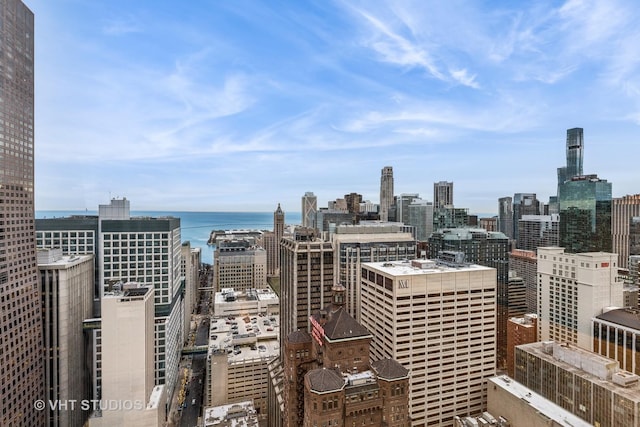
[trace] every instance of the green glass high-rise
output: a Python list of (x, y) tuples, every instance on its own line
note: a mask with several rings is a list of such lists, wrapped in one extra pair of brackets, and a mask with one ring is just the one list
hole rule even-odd
[(583, 176), (576, 176), (558, 185), (558, 198), (560, 214), (560, 227), (559, 234), (560, 246), (565, 248), (566, 253), (595, 252), (599, 251), (608, 252), (612, 251), (611, 228), (612, 196), (612, 184), (594, 175), (587, 175)]

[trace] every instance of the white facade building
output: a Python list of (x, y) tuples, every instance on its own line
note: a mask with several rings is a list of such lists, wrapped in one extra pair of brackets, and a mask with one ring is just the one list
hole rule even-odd
[(552, 340), (557, 342), (573, 344), (591, 352), (593, 343), (591, 319), (603, 313), (606, 307), (621, 307), (623, 303), (623, 282), (617, 280), (617, 254), (598, 252), (574, 254), (565, 253), (564, 248), (554, 247), (538, 248), (538, 339), (542, 341)]
[(496, 357), (496, 269), (469, 264), (451, 267), (440, 265), (430, 260), (366, 263), (362, 264), (362, 287), (361, 322), (374, 336), (371, 346), (371, 359), (393, 358), (410, 371), (410, 411), (413, 426), (435, 425), (452, 426), (454, 416), (466, 416), (480, 413), (487, 408), (486, 378), (495, 375)]

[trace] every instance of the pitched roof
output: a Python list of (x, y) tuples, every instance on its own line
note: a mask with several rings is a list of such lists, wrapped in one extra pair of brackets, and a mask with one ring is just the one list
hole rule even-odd
[(311, 390), (318, 393), (323, 393), (341, 390), (345, 385), (345, 380), (338, 372), (332, 369), (322, 368), (310, 370), (306, 375)]
[(300, 343), (309, 342), (311, 341), (311, 337), (307, 331), (303, 330), (298, 330), (293, 332), (292, 332), (287, 336), (287, 340), (291, 343)]
[[(333, 305), (329, 307), (327, 315), (327, 321), (323, 327), (325, 335), (329, 341), (336, 341), (346, 339), (372, 337), (368, 330), (354, 319), (342, 306), (335, 306)], [(316, 321), (320, 322), (320, 314), (318, 313), (313, 315)]]
[(387, 380), (393, 380), (400, 379), (408, 377), (409, 371), (404, 367), (400, 363), (393, 359), (382, 359), (372, 363), (371, 368), (376, 374), (379, 378)]

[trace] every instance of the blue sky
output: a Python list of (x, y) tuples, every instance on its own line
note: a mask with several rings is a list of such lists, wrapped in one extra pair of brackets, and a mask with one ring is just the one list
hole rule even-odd
[(545, 202), (556, 190), (556, 168), (564, 164), (566, 128), (585, 128), (585, 173), (595, 173), (613, 183), (614, 197), (640, 193), (640, 3), (632, 0), (570, 1), (330, 1), (224, 1), (24, 0), (36, 15), (36, 209), (94, 209), (112, 197), (127, 196), (134, 210), (272, 211), (280, 201), (285, 211), (300, 211), (300, 198), (307, 190), (316, 193), (320, 205), (354, 191), (377, 203), (381, 168), (394, 166), (395, 194), (416, 192), (432, 201), (434, 181), (454, 181), (454, 205), (483, 213), (497, 211), (497, 198), (519, 192), (535, 192)]

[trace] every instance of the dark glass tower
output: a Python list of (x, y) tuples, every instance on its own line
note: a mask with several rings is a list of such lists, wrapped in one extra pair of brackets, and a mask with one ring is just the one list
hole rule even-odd
[(595, 251), (611, 252), (612, 248), (611, 225), (612, 199), (612, 184), (594, 175), (574, 177), (558, 186), (559, 192), (558, 196), (560, 213), (560, 246), (565, 248), (567, 253), (597, 252)]
[(564, 167), (558, 168), (558, 185), (570, 180), (574, 177), (583, 175), (584, 142), (583, 128), (573, 128), (567, 130), (566, 147), (566, 166)]
[(34, 410), (34, 401), (45, 398), (41, 308), (39, 276), (37, 267), (34, 222), (34, 15), (20, 0), (1, 0), (0, 5), (0, 310), (1, 315), (0, 326), (0, 426), (40, 426), (44, 424), (45, 411)]

